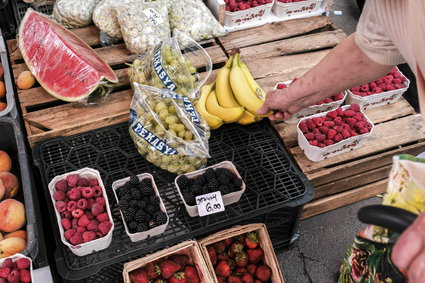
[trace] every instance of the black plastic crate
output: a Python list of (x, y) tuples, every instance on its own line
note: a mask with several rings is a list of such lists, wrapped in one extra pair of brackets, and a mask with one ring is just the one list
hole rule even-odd
[(33, 259), (37, 257), (39, 248), (38, 243), (38, 232), (36, 215), (34, 207), (34, 189), (28, 159), (24, 143), (24, 139), (22, 133), (16, 120), (9, 117), (0, 117), (0, 149), (8, 153), (12, 160), (12, 168), (11, 173), (17, 176), (20, 182), (20, 191), (15, 199), (21, 201), (25, 207), (26, 217), (27, 245), (22, 254), (27, 255)]
[(16, 27), (16, 22), (14, 16), (13, 8), (11, 2), (11, 1), (15, 1), (13, 0), (0, 0), (0, 31), (3, 35), (4, 38), (9, 39), (14, 37), (17, 25)]
[(16, 24), (18, 28), (28, 8), (31, 8), (41, 13), (43, 13), (47, 15), (51, 15), (53, 10), (53, 5), (43, 5), (39, 6), (31, 4), (26, 3), (21, 0), (8, 0), (12, 2), (13, 11)]
[[(139, 154), (128, 133), (128, 124), (124, 123), (68, 137), (56, 138), (39, 143), (34, 149), (34, 157), (41, 174), (52, 220), (57, 246), (55, 258), (59, 274), (66, 280), (78, 280), (86, 278), (88, 282), (98, 282), (102, 281), (113, 282), (121, 276), (122, 264), (127, 261), (191, 238), (197, 238), (245, 222), (264, 221), (269, 227), (280, 227), (280, 233), (274, 233), (276, 243), (289, 243), (295, 234), (301, 206), (313, 198), (313, 188), (287, 152), (274, 129), (267, 120), (246, 126), (235, 124), (228, 124), (213, 132), (210, 141), (210, 154), (209, 165), (218, 163), (225, 160), (232, 160), (248, 187), (239, 202), (226, 207), (224, 212), (204, 217), (189, 217), (174, 185), (175, 175), (160, 169), (148, 162)], [(112, 210), (115, 227), (112, 244), (106, 249), (83, 257), (77, 257), (60, 241), (59, 232), (47, 186), (48, 182), (57, 175), (76, 170), (83, 167), (89, 167), (99, 170), (106, 187)], [(144, 172), (150, 172), (154, 177), (170, 218), (170, 223), (163, 234), (135, 243), (131, 242), (125, 233), (111, 187), (112, 182), (132, 174), (138, 174)]]

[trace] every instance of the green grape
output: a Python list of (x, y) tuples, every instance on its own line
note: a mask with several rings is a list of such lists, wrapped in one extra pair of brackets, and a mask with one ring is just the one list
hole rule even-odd
[(154, 131), (156, 135), (162, 137), (165, 133), (165, 132), (161, 125), (157, 125), (156, 124), (155, 129)]
[(190, 131), (185, 131), (185, 135), (184, 138), (187, 142), (188, 141), (192, 140), (193, 136), (193, 133)]
[(178, 124), (171, 124), (170, 126), (169, 124), (169, 129), (175, 131), (173, 132), (178, 132), (177, 128), (176, 128)]
[(175, 129), (177, 130), (175, 131), (181, 132), (179, 131), (184, 131), (185, 130), (185, 126), (182, 124), (176, 124)]
[(188, 65), (188, 69), (190, 73), (191, 74), (195, 74), (197, 72), (196, 68), (195, 68), (192, 66), (189, 67)]
[(178, 131), (178, 135), (181, 139), (182, 138), (185, 136), (185, 131), (184, 130), (182, 131)]
[(169, 128), (168, 132), (171, 136), (172, 135), (176, 136), (177, 134), (174, 130), (170, 129)]
[(168, 117), (169, 113), (168, 109), (166, 108), (161, 110), (160, 110), (158, 114), (159, 114), (159, 118), (164, 121), (166, 121), (164, 120)]
[(166, 110), (168, 113), (167, 108), (167, 106), (164, 101), (161, 101), (159, 102), (155, 105), (154, 110), (157, 114), (158, 113), (162, 110)]
[(173, 124), (177, 123), (179, 119), (178, 118), (178, 117), (174, 115), (171, 115), (169, 116), (165, 119), (165, 122), (168, 124)]
[(179, 170), (179, 166), (177, 165), (169, 165), (167, 168), (168, 171), (172, 173), (175, 173)]
[(191, 76), (190, 79), (192, 83), (195, 83), (197, 79), (196, 76)]
[(168, 108), (169, 113), (171, 114), (175, 114), (176, 113), (176, 109), (175, 105), (170, 105)]

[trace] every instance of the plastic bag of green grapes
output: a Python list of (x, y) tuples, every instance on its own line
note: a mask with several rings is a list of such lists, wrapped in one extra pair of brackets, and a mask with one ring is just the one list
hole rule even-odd
[[(130, 83), (137, 83), (170, 90), (181, 95), (189, 97), (191, 99), (195, 99), (199, 98), (199, 90), (208, 78), (211, 73), (212, 65), (211, 59), (207, 52), (197, 42), (185, 35), (179, 35), (179, 38), (185, 36), (185, 48), (181, 47), (176, 35), (169, 40), (160, 43), (152, 51), (137, 59), (130, 65), (131, 67), (128, 72)], [(196, 69), (202, 69), (203, 73), (198, 73)]]
[(175, 174), (182, 174), (200, 169), (206, 165), (209, 156), (208, 140), (210, 136), (210, 130), (205, 120), (197, 112), (190, 99), (171, 91), (134, 83), (135, 92), (130, 107), (130, 122), (129, 133), (138, 149), (139, 153), (143, 155), (148, 161), (161, 168)]

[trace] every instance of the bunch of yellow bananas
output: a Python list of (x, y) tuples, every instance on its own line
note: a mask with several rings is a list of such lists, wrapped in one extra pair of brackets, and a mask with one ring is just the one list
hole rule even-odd
[(230, 123), (235, 122), (245, 125), (258, 121), (263, 118), (255, 112), (263, 105), (266, 94), (257, 83), (252, 76), (247, 66), (241, 61), (239, 52), (236, 55), (229, 58), (225, 66), (220, 69), (217, 75), (216, 81), (208, 85), (204, 85), (201, 89), (201, 95), (195, 106), (197, 110), (204, 118), (211, 129), (217, 129), (224, 123)]

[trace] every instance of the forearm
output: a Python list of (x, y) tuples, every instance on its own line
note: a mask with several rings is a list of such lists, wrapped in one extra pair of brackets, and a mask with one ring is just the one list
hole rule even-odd
[(391, 70), (392, 66), (382, 65), (375, 62), (362, 52), (355, 42), (354, 33), (337, 46), (312, 69), (304, 75), (301, 79), (296, 81), (288, 90), (290, 96), (294, 96), (293, 99), (297, 100), (303, 97), (302, 102), (304, 107), (308, 106), (327, 98), (349, 88), (371, 82), (385, 75)]

